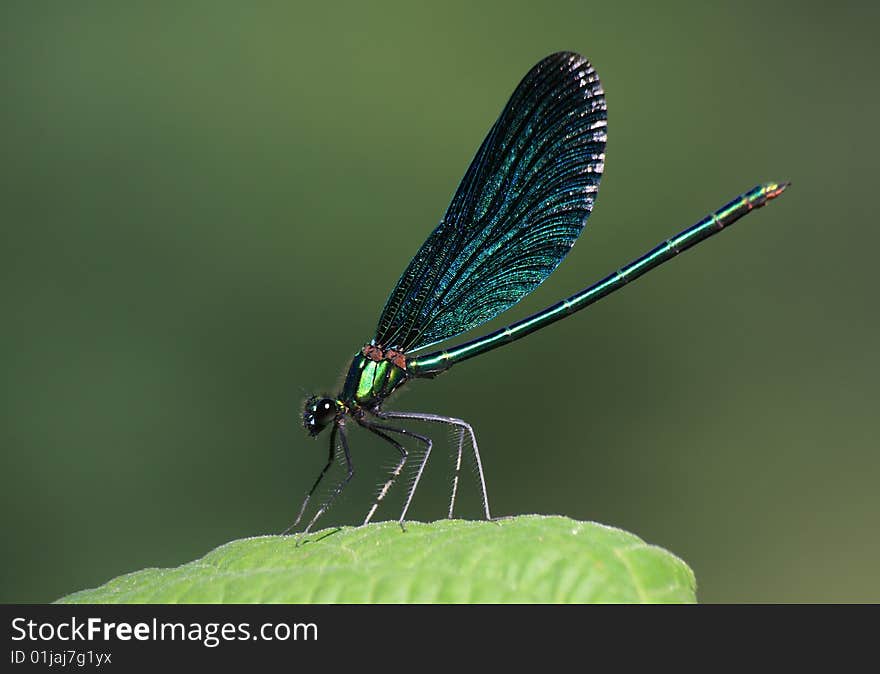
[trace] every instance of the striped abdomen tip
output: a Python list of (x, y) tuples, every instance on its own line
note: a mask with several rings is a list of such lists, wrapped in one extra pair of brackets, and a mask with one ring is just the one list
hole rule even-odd
[(772, 182), (764, 184), (765, 192), (765, 196), (768, 201), (780, 195), (784, 190), (790, 186), (790, 181), (785, 181), (781, 183)]

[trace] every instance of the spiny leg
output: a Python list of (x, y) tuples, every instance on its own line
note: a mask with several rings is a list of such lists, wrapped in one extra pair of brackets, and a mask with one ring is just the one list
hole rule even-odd
[(337, 486), (331, 495), (319, 509), (302, 532), (303, 536), (307, 534), (315, 523), (320, 517), (327, 510), (349, 482), (353, 476), (354, 472), (346, 435), (342, 424), (340, 421), (334, 428), (334, 430), (338, 429), (338, 433), (342, 443), (347, 469), (347, 475)]
[[(433, 414), (421, 413), (375, 411), (376, 415), (384, 419), (411, 419), (434, 423), (442, 423), (454, 426), (462, 429), (462, 437), (466, 431), (470, 436), (480, 483), (481, 496), (484, 513), (487, 520), (493, 519), (491, 517), (485, 480), (482, 464), (475, 435), (472, 427), (466, 422), (460, 419)], [(450, 517), (453, 510), (456, 493), (461, 459), (462, 443), (459, 443), (459, 452), (450, 508)]]
[[(425, 451), (407, 495), (406, 499), (402, 512), (398, 521), (402, 529), (405, 531), (405, 517), (431, 452), (433, 443), (431, 439), (403, 428), (399, 428), (391, 426), (387, 426), (361, 420), (362, 425), (375, 431), (376, 429), (412, 437), (425, 445)], [(377, 414), (381, 419), (381, 415)]]
[(454, 506), (457, 494), (462, 459), (465, 430), (463, 428), (459, 428), (458, 439), (458, 448), (455, 466), (450, 502), (448, 513), (448, 518), (452, 520), (453, 516)]
[(379, 505), (401, 472), (408, 458), (408, 454), (405, 448), (398, 442), (374, 426), (368, 423), (360, 422), (364, 427), (391, 444), (401, 453), (401, 459), (378, 494), (375, 502), (367, 514), (363, 524), (368, 524)]
[(328, 459), (326, 464), (320, 473), (312, 487), (307, 494), (301, 506), (301, 508), (295, 522), (282, 532), (282, 536), (288, 534), (299, 525), (308, 504), (315, 491), (334, 461), (336, 448), (337, 427), (335, 424), (330, 434), (329, 454)]

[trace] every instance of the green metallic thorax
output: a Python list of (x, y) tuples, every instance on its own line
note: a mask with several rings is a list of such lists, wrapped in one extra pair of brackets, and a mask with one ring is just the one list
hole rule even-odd
[(370, 408), (389, 396), (406, 381), (408, 377), (405, 370), (387, 360), (375, 361), (366, 357), (362, 353), (358, 353), (354, 358), (347, 375), (340, 397), (341, 401), (348, 406), (358, 406)]

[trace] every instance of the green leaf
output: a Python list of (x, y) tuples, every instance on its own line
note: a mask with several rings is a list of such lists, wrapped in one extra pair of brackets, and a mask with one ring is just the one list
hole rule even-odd
[(147, 569), (118, 577), (102, 586), (63, 597), (61, 603), (434, 603), (562, 602), (695, 602), (695, 575), (684, 562), (663, 549), (647, 544), (629, 532), (594, 523), (580, 522), (563, 517), (530, 515), (488, 522), (446, 520), (428, 524), (409, 521), (406, 533), (394, 522), (319, 531), (305, 537), (298, 548), (293, 536), (266, 536), (234, 541), (215, 549), (199, 560), (171, 569)]

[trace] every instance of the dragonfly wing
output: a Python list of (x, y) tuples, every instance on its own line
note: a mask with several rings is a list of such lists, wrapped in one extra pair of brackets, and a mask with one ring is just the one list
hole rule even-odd
[(487, 322), (535, 289), (558, 265), (577, 240), (592, 209), (604, 167), (607, 115), (604, 94), (597, 75), (588, 61), (575, 53), (556, 53), (537, 63), (519, 84), (475, 156), (446, 213), (407, 267), (388, 299), (377, 326), (376, 344), (408, 353), (447, 339)]

